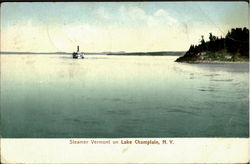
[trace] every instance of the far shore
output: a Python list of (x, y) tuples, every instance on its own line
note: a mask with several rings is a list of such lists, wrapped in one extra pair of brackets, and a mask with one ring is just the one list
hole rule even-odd
[[(181, 56), (185, 54), (185, 51), (156, 51), (152, 52), (80, 52), (83, 53), (86, 55), (106, 55), (123, 56)], [(70, 55), (73, 53), (67, 52), (8, 52), (4, 51), (6, 52), (0, 52), (1, 55)]]

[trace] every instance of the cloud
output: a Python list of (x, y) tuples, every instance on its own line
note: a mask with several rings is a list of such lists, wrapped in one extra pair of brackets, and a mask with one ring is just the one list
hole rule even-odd
[(119, 21), (127, 21), (127, 22), (141, 25), (145, 26), (145, 25), (151, 28), (152, 27), (169, 26), (173, 26), (178, 25), (179, 21), (172, 16), (165, 10), (163, 9), (159, 9), (154, 12), (150, 14), (146, 13), (142, 8), (135, 6), (137, 7), (128, 7), (122, 6), (118, 9), (119, 13)]
[(158, 17), (159, 16), (163, 16), (167, 15), (167, 12), (165, 10), (161, 9), (158, 10), (154, 13), (155, 14), (153, 15)]
[[(121, 7), (116, 10), (117, 15), (111, 15), (111, 13), (106, 13), (111, 17), (106, 17), (115, 22), (116, 22), (116, 18), (124, 23), (114, 27), (113, 24), (92, 24), (84, 22), (80, 23), (60, 24), (36, 24), (31, 21), (27, 21), (23, 23), (3, 29), (3, 35), (1, 36), (2, 50), (9, 51), (33, 51), (37, 52), (42, 51), (59, 51), (74, 52), (76, 46), (80, 45), (81, 51), (87, 51), (92, 52), (97, 51), (147, 51), (170, 50), (177, 48), (172, 42), (177, 42), (181, 45), (185, 44), (185, 35), (180, 34), (178, 30), (173, 31), (175, 28), (168, 27), (166, 23), (166, 19), (170, 21), (170, 17), (165, 10), (158, 10), (150, 14), (147, 13), (142, 9), (138, 7)], [(99, 14), (104, 11), (108, 11), (99, 8)], [(137, 26), (130, 26), (131, 23), (138, 23)], [(178, 38), (174, 38), (178, 35)]]
[[(114, 23), (110, 24), (105, 24), (106, 22), (98, 24), (94, 24), (83, 22), (79, 23), (79, 22), (67, 24), (50, 24), (48, 25), (36, 24), (29, 20), (24, 23), (18, 24), (15, 26), (12, 25), (2, 30), (1, 41), (2, 42), (1, 49), (7, 51), (33, 51), (37, 52), (42, 51), (62, 51), (71, 52), (75, 51), (76, 46), (80, 44), (80, 50), (88, 52), (115, 51), (151, 51), (174, 50), (184, 50), (188, 49), (190, 44), (199, 39), (201, 34), (208, 29), (203, 29), (195, 32), (195, 27), (188, 25), (182, 28), (182, 24), (168, 13), (166, 10), (162, 9), (157, 10), (150, 13), (146, 12), (139, 7), (126, 7), (122, 6), (114, 11), (112, 11), (113, 15), (103, 8), (99, 9), (99, 14), (104, 11), (107, 12), (108, 17), (104, 16), (104, 18), (100, 18), (100, 22), (106, 17), (113, 22), (119, 22), (121, 23), (114, 27)], [(131, 26), (131, 24), (135, 24), (135, 26)]]
[(158, 20), (158, 22), (160, 22), (162, 24), (166, 24), (172, 26), (179, 25), (179, 21), (172, 16), (170, 16), (170, 15), (166, 10), (162, 9), (158, 9), (153, 15), (153, 19)]
[(99, 18), (104, 19), (108, 19), (106, 20), (111, 19), (111, 17), (108, 11), (103, 7), (99, 7), (95, 12), (97, 14)]
[(144, 10), (138, 7), (131, 7), (130, 9), (129, 7), (129, 12), (128, 12), (130, 16), (130, 17), (140, 19), (146, 19), (147, 16)]

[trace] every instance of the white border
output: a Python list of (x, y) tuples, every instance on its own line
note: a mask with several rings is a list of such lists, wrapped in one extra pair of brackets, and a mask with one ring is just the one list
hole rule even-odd
[[(1, 139), (1, 163), (248, 163), (249, 159), (249, 138), (138, 138), (116, 139), (90, 139), (78, 138), (72, 139)], [(153, 140), (157, 140), (161, 144), (136, 144), (134, 140), (146, 141)], [(110, 144), (92, 144), (90, 140), (101, 141), (105, 141), (110, 140)], [(88, 144), (81, 142), (78, 144), (70, 144), (70, 140), (79, 141), (88, 141)], [(126, 141), (132, 141), (132, 144), (121, 144), (121, 140)], [(166, 140), (168, 144), (162, 144), (163, 140)], [(118, 141), (118, 144), (112, 144), (113, 141)], [(168, 141), (172, 140), (174, 141), (171, 145)]]

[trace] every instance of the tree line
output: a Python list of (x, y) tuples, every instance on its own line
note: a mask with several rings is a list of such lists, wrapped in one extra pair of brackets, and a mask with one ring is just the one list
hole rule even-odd
[(238, 54), (242, 56), (250, 58), (249, 57), (249, 30), (245, 27), (243, 28), (234, 28), (229, 31), (228, 32), (224, 38), (215, 36), (211, 33), (209, 33), (209, 41), (205, 41), (203, 36), (201, 36), (201, 39), (200, 44), (196, 45), (191, 45), (189, 49), (185, 55), (187, 57), (191, 57), (201, 52), (207, 51), (214, 52), (222, 50), (226, 50), (229, 53), (234, 54)]

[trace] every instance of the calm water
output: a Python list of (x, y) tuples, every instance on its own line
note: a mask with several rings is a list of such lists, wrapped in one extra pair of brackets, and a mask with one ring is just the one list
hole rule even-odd
[(6, 137), (62, 137), (141, 137), (248, 137), (248, 105), (249, 75), (248, 64), (186, 64), (173, 62), (178, 57), (170, 56), (150, 57), (144, 56), (88, 56), (83, 60), (72, 60), (71, 56), (63, 55), (1, 55), (1, 136)]

